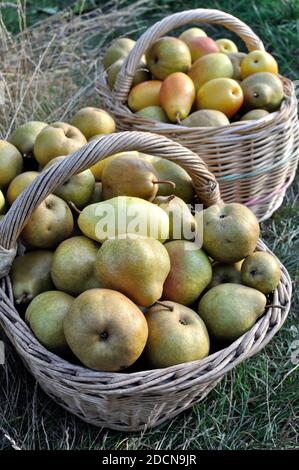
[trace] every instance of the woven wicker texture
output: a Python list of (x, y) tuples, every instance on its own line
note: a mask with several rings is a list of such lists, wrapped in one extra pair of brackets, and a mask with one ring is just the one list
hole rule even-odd
[[(15, 308), (10, 277), (3, 277), (0, 283), (0, 324), (11, 341), (24, 363), (43, 389), (48, 394), (58, 403), (85, 421), (100, 426), (129, 431), (142, 430), (159, 424), (173, 417), (194, 404), (200, 402), (225, 374), (239, 363), (256, 353), (266, 345), (282, 325), (286, 318), (290, 306), (291, 282), (285, 268), (281, 265), (281, 281), (273, 296), (273, 304), (250, 330), (228, 347), (213, 354), (202, 360), (162, 369), (140, 371), (131, 373), (117, 373), (97, 372), (70, 363), (47, 351), (36, 339)], [(0, 247), (5, 250), (14, 249), (19, 235), (29, 216), (38, 205), (52, 190), (77, 172), (86, 168), (97, 161), (119, 151), (137, 150), (166, 158), (183, 166), (192, 177), (197, 195), (207, 206), (221, 201), (218, 184), (201, 159), (189, 150), (161, 136), (142, 133), (133, 132), (108, 135), (91, 142), (82, 149), (65, 160), (54, 165), (40, 175), (17, 199), (0, 225)], [(257, 249), (269, 251), (260, 240)]]
[(257, 121), (239, 122), (217, 128), (186, 128), (177, 125), (155, 122), (136, 115), (129, 110), (126, 104), (134, 75), (143, 54), (157, 39), (174, 29), (185, 25), (206, 23), (222, 25), (234, 32), (243, 39), (248, 50), (264, 49), (263, 43), (247, 25), (229, 14), (217, 10), (197, 9), (174, 14), (153, 25), (139, 39), (124, 64), (112, 92), (107, 85), (106, 72), (102, 76), (98, 89), (105, 106), (115, 117), (119, 130), (137, 130), (161, 134), (175, 140), (198, 154), (205, 162), (219, 183), (223, 200), (227, 202), (240, 202), (249, 206), (256, 214), (260, 221), (268, 218), (281, 204), (287, 188), (293, 180), (298, 162), (299, 150), (299, 127), (297, 113), (297, 101), (293, 84), (289, 79), (281, 77), (284, 86), (285, 98), (280, 110)]

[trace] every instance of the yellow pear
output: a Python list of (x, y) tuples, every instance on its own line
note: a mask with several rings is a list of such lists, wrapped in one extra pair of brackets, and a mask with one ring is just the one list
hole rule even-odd
[(163, 37), (154, 42), (154, 43), (148, 50), (146, 53), (147, 66), (155, 78), (159, 80), (163, 80), (171, 74), (177, 72), (188, 72), (191, 65), (191, 55), (188, 47), (184, 42), (177, 38), (171, 37)]
[(130, 109), (134, 112), (140, 111), (142, 109), (149, 106), (160, 106), (160, 99), (159, 95), (162, 83), (161, 81), (157, 80), (149, 80), (151, 81), (146, 81), (139, 84), (133, 87), (130, 92), (128, 98), (128, 105)]
[(186, 74), (179, 72), (169, 75), (163, 82), (160, 91), (160, 101), (161, 105), (171, 122), (179, 122), (187, 117), (190, 112), (195, 99), (195, 88), (193, 82)]
[(192, 27), (184, 31), (184, 32), (180, 34), (179, 39), (183, 41), (188, 45), (189, 45), (190, 40), (194, 38), (195, 37), (204, 37), (208, 35), (200, 28), (196, 27)]
[(97, 182), (102, 180), (102, 173), (105, 167), (109, 162), (118, 157), (124, 155), (131, 155), (138, 156), (138, 152), (136, 151), (132, 151), (128, 152), (120, 152), (101, 160), (90, 168)]
[(227, 55), (219, 52), (212, 53), (207, 54), (197, 60), (192, 66), (188, 73), (189, 77), (193, 80), (196, 90), (197, 91), (203, 85), (207, 82), (213, 79), (220, 78), (232, 78), (234, 69), (231, 61)]
[(13, 203), (17, 198), (34, 180), (39, 174), (38, 172), (33, 171), (29, 171), (20, 174), (13, 179), (10, 184), (7, 191), (7, 200), (10, 205), (14, 204)]

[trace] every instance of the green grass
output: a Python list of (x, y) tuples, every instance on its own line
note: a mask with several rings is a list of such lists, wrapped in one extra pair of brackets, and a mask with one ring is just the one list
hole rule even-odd
[[(0, 448), (7, 448), (13, 445), (23, 449), (187, 449), (299, 449), (299, 395), (298, 391), (299, 369), (292, 360), (295, 344), (299, 339), (298, 288), (293, 297), (292, 308), (287, 322), (267, 347), (259, 354), (236, 368), (226, 376), (204, 402), (158, 428), (142, 433), (130, 434), (95, 428), (80, 421), (58, 406), (42, 392), (9, 346), (7, 367), (1, 376), (0, 409), (0, 424), (6, 435), (1, 437)], [(249, 24), (261, 36), (268, 50), (273, 51), (279, 61), (282, 72), (294, 79), (299, 79), (298, 57), (299, 1), (273, 1), (223, 0), (205, 2), (204, 7), (219, 8), (236, 15)], [(271, 219), (262, 224), (263, 237), (288, 269), (294, 282), (294, 291), (299, 278), (298, 267), (299, 246), (298, 241), (299, 214), (298, 207), (298, 187), (294, 184), (288, 191), (283, 205)], [(151, 17), (145, 14), (135, 20), (137, 29), (142, 31), (155, 20), (172, 12), (194, 7), (194, 0), (162, 0), (156, 5), (150, 1)], [(28, 25), (43, 19), (50, 13), (36, 12), (36, 2), (27, 0)], [(10, 8), (2, 17), (12, 32), (16, 32), (19, 27)], [(38, 3), (44, 7), (61, 6), (73, 3), (65, 1), (57, 2), (46, 0)], [(224, 32), (217, 29), (219, 37)], [(94, 4), (100, 5), (105, 3), (95, 1)]]

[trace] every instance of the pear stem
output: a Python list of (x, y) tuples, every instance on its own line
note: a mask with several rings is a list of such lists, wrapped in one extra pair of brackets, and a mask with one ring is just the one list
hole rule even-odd
[(176, 115), (176, 119), (178, 124), (181, 124), (180, 113), (177, 113)]
[(269, 308), (273, 308), (284, 309), (288, 309), (286, 308), (288, 307), (279, 305), (271, 304), (267, 304), (266, 307)]
[(171, 311), (175, 310), (174, 309), (174, 307), (172, 306), (170, 306), (160, 301), (156, 301), (156, 304), (160, 305)]
[(68, 201), (68, 203), (71, 208), (72, 209), (77, 213), (80, 215), (82, 211), (78, 209), (78, 208), (72, 201)]
[(167, 180), (159, 180), (151, 182), (154, 184), (167, 184), (171, 186), (172, 186), (173, 190), (174, 189), (176, 188), (176, 184), (174, 182)]

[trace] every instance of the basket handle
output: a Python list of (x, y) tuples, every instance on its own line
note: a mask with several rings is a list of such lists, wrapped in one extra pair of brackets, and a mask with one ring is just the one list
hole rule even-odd
[(51, 166), (43, 172), (24, 190), (11, 207), (0, 225), (0, 279), (1, 277), (1, 256), (3, 265), (7, 250), (13, 250), (21, 232), (32, 213), (47, 196), (58, 186), (62, 184), (75, 174), (89, 168), (97, 162), (120, 151), (131, 151), (135, 150), (168, 159), (184, 168), (192, 178), (195, 190), (202, 203), (208, 206), (221, 201), (219, 187), (214, 175), (209, 171), (206, 165), (200, 157), (180, 144), (172, 141), (163, 136), (142, 132), (123, 132), (103, 136), (90, 142), (81, 149), (63, 160)]
[(224, 26), (238, 35), (244, 42), (249, 51), (259, 49), (264, 51), (264, 46), (262, 42), (249, 26), (237, 18), (227, 13), (214, 9), (203, 9), (199, 9), (189, 10), (171, 15), (156, 23), (147, 30), (137, 41), (134, 47), (125, 61), (115, 83), (114, 92), (114, 99), (120, 102), (126, 102), (129, 92), (131, 88), (135, 73), (139, 65), (143, 55), (155, 41), (170, 31), (174, 29), (191, 23), (196, 24), (206, 23), (217, 24)]

